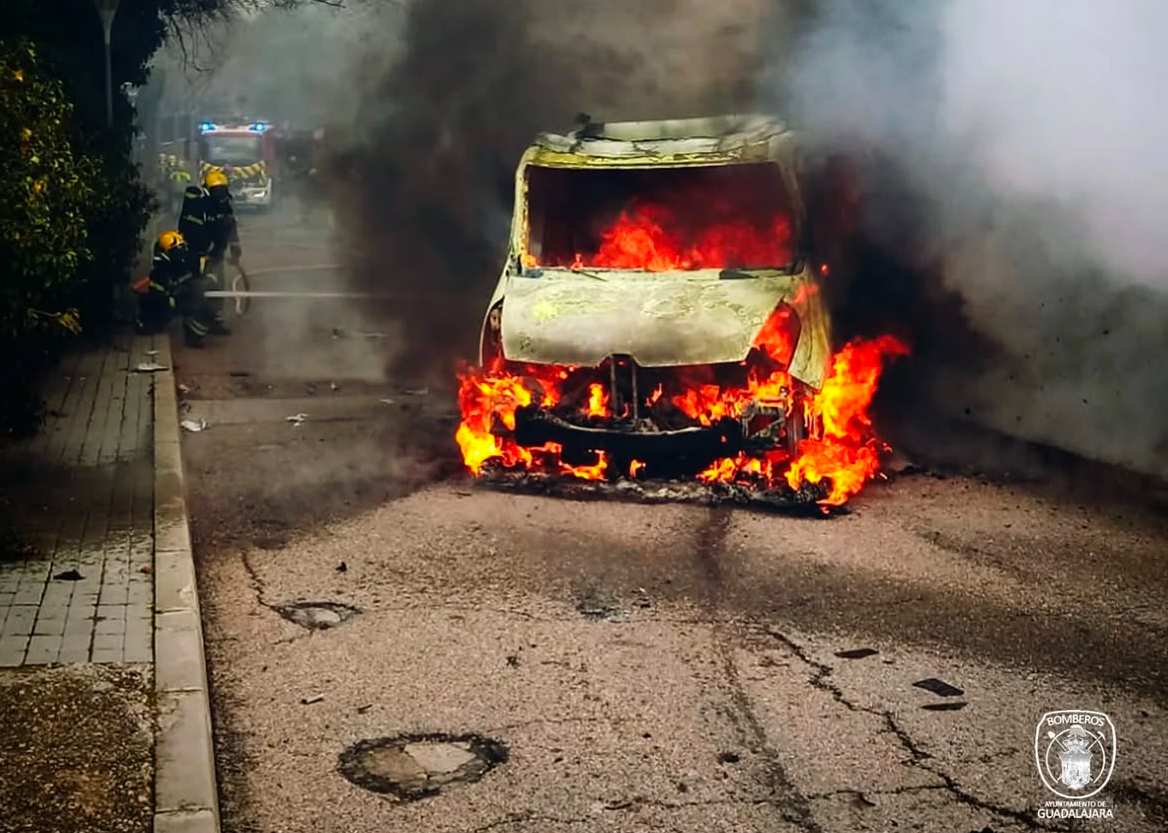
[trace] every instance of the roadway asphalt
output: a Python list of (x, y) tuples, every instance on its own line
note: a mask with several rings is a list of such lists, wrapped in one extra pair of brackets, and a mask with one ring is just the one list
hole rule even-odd
[[(224, 826), (229, 831), (718, 831), (1024, 831), (1042, 829), (1161, 831), (1168, 828), (1168, 710), (1167, 522), (1162, 510), (1132, 500), (1084, 501), (1040, 478), (1022, 482), (920, 471), (870, 486), (844, 514), (823, 520), (702, 506), (570, 501), (481, 489), (458, 470), (452, 385), (444, 379), (386, 375), (395, 335), (383, 304), (275, 300), (257, 302), (232, 335), (200, 351), (177, 349), (175, 362), (190, 416), (206, 418), (208, 429), (183, 438), (213, 697)], [(1119, 735), (1113, 776), (1098, 796), (1115, 818), (1070, 824), (1038, 815), (1048, 799), (1035, 765), (1035, 728), (1044, 713), (1062, 708), (1105, 711)], [(399, 801), (355, 785), (340, 772), (345, 750), (365, 739), (440, 735), (494, 739), (507, 758), (476, 782), (451, 785), (419, 801)], [(336, 272), (298, 267), (335, 263), (324, 222), (306, 226), (291, 210), (241, 220), (254, 289), (336, 288)], [(338, 602), (357, 612), (336, 627), (312, 631), (280, 615), (281, 605)]]

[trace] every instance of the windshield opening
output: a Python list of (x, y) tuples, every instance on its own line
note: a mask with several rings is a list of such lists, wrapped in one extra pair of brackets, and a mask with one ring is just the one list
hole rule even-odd
[(215, 165), (248, 165), (259, 161), (261, 157), (261, 141), (259, 136), (243, 136), (215, 135), (205, 137), (207, 161)]
[(528, 266), (637, 269), (653, 272), (718, 268), (787, 268), (795, 258), (791, 204), (778, 165), (768, 163), (642, 170), (583, 170), (528, 166)]

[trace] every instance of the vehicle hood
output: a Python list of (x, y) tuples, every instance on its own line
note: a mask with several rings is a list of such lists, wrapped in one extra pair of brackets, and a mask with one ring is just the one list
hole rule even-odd
[(604, 281), (577, 272), (545, 270), (539, 278), (513, 277), (506, 288), (502, 319), (503, 353), (508, 360), (575, 365), (596, 365), (612, 354), (629, 354), (641, 366), (665, 366), (742, 361), (747, 355), (756, 336), (777, 304), (791, 299), (800, 283), (799, 277), (775, 273), (740, 279), (719, 279), (717, 270), (684, 273), (598, 272)]

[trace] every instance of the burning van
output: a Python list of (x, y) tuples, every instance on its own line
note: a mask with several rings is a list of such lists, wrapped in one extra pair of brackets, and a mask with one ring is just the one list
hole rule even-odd
[[(655, 122), (589, 123), (566, 135), (541, 134), (519, 160), (508, 257), (481, 327), (480, 367), (465, 372), (459, 394), (463, 418), (457, 438), (471, 473), (518, 470), (587, 479), (692, 477), (709, 482), (751, 482), (760, 488), (818, 485), (816, 498), (840, 503), (852, 491), (816, 462), (799, 461), (823, 442), (836, 414), (824, 414), (833, 366), (828, 317), (819, 284), (828, 269), (810, 253), (794, 135), (779, 122), (761, 116), (730, 116)], [(875, 449), (858, 482), (875, 473)], [(863, 407), (876, 385), (873, 377)]]

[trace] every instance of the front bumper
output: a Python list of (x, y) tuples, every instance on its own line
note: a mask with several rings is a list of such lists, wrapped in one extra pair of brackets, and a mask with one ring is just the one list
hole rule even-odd
[(597, 427), (577, 425), (539, 408), (529, 406), (517, 409), (514, 438), (523, 447), (538, 447), (550, 442), (562, 445), (565, 459), (578, 458), (593, 452), (602, 451), (619, 458), (633, 458), (644, 461), (676, 461), (712, 460), (719, 457), (732, 456), (745, 447), (745, 437), (741, 422), (726, 418), (710, 426), (695, 426), (672, 430), (650, 430), (633, 424), (610, 427)]

